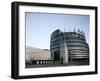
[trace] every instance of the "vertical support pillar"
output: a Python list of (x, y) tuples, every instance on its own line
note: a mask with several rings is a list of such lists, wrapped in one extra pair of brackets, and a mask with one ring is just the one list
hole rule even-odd
[(64, 32), (61, 36), (60, 45), (60, 60), (62, 64), (64, 64), (68, 63), (68, 49), (66, 39)]

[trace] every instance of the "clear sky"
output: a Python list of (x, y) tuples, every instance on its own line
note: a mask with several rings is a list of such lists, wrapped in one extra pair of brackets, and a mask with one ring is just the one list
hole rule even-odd
[(90, 20), (88, 19), (90, 19), (88, 15), (77, 15), (71, 14), (73, 15), (69, 14), (56, 14), (46, 13), (42, 13), (26, 12), (25, 14), (26, 18), (25, 16), (26, 20), (25, 18), (26, 22), (26, 46), (30, 46), (38, 48), (46, 49), (50, 49), (50, 36), (54, 30), (55, 31), (56, 29), (60, 29), (62, 31), (66, 30), (65, 31), (67, 32), (74, 31), (74, 27), (77, 31), (79, 29), (83, 31), (85, 34), (87, 43), (89, 44), (89, 24)]

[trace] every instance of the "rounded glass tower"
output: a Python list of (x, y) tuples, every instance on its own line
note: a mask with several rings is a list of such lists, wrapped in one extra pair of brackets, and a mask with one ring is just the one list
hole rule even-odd
[[(55, 30), (51, 35), (50, 49), (51, 53), (51, 58), (55, 61), (60, 61), (60, 62), (65, 59), (68, 59), (68, 62), (72, 62), (72, 63), (74, 62), (79, 62), (77, 63), (82, 62), (83, 62), (87, 64), (89, 64), (89, 47), (87, 43), (86, 42), (85, 34), (82, 32), (74, 32), (76, 31), (72, 32), (62, 32), (58, 29), (59, 30)], [(62, 48), (69, 51), (68, 52), (68, 54), (66, 54), (67, 52), (61, 51)]]
[(85, 35), (81, 33), (75, 32), (64, 32), (66, 37), (67, 42), (66, 40), (66, 42), (68, 47), (69, 59), (71, 61), (82, 61), (87, 60), (88, 62), (89, 58), (89, 47), (87, 43), (86, 42)]

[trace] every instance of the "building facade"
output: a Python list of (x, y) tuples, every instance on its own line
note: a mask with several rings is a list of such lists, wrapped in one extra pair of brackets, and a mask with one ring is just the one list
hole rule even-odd
[(59, 29), (55, 31), (51, 34), (50, 48), (51, 54), (51, 58), (55, 61), (60, 61), (61, 63), (76, 62), (74, 61), (79, 62), (77, 61), (82, 62), (84, 61), (85, 62), (89, 62), (89, 46), (86, 42), (85, 34), (81, 31), (75, 32), (76, 31), (72, 32), (61, 32)]
[(26, 52), (25, 56), (25, 60), (26, 64), (46, 64), (52, 61), (51, 59), (51, 55), (49, 50), (41, 49), (33, 47), (26, 46), (26, 50), (25, 54)]

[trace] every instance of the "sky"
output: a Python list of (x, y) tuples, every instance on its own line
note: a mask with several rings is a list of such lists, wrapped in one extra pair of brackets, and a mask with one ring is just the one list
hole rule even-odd
[(89, 24), (90, 20), (88, 19), (90, 19), (88, 15), (83, 15), (67, 14), (60, 14), (56, 13), (58, 14), (50, 13), (41, 13), (29, 12), (25, 12), (25, 16), (26, 28), (26, 46), (28, 46), (44, 49), (50, 49), (50, 37), (53, 31), (57, 30), (55, 29), (60, 29), (61, 31), (72, 32), (73, 32), (75, 28), (77, 32), (78, 28), (79, 29), (83, 31), (85, 33), (86, 39), (86, 41), (89, 45)]

